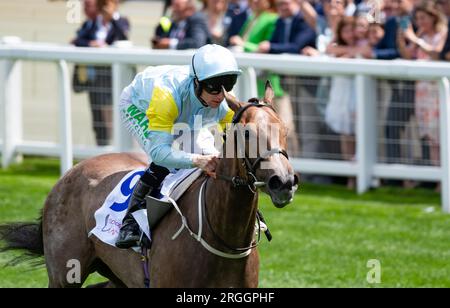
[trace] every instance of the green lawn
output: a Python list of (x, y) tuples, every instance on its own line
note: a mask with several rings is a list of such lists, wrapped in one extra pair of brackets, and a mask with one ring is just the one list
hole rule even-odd
[[(406, 190), (390, 188), (382, 188), (359, 196), (339, 186), (322, 186), (302, 185), (294, 203), (283, 209), (276, 209), (266, 196), (262, 196), (260, 204), (274, 236), (273, 242), (263, 241), (260, 248), (261, 256), (260, 287), (450, 287), (450, 216), (440, 212), (439, 195), (429, 190)], [(47, 194), (58, 178), (59, 169), (58, 160), (27, 158), (23, 164), (0, 171), (0, 222), (31, 220), (37, 217)], [(30, 270), (25, 264), (14, 267), (0, 267), (0, 287), (45, 287), (47, 282), (45, 269)], [(365, 280), (369, 269), (366, 262), (371, 259), (377, 259), (381, 264), (381, 284), (370, 284)], [(0, 258), (0, 263), (5, 264), (13, 255), (4, 253)], [(103, 281), (101, 277), (95, 276), (89, 282)]]

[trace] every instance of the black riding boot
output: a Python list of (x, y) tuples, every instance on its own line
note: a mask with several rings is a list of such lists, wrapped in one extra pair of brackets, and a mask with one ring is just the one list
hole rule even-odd
[(128, 211), (123, 221), (118, 238), (116, 242), (116, 247), (123, 249), (127, 249), (138, 245), (140, 238), (140, 229), (132, 214), (133, 213), (138, 210), (144, 209), (146, 205), (145, 200), (146, 195), (150, 193), (155, 188), (159, 188), (162, 182), (169, 172), (169, 170), (163, 167), (158, 166), (152, 163), (136, 185), (129, 202)]
[(116, 245), (119, 248), (125, 249), (136, 246), (138, 245), (140, 238), (140, 229), (137, 223), (132, 215), (135, 211), (145, 208), (145, 197), (150, 191), (150, 186), (145, 184), (141, 181), (139, 181), (136, 186), (130, 199), (128, 211), (125, 217), (124, 217)]

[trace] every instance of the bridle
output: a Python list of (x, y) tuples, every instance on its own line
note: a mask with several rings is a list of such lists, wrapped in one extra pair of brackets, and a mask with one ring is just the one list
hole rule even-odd
[[(255, 174), (259, 163), (274, 154), (281, 154), (289, 159), (287, 152), (285, 150), (278, 148), (273, 148), (258, 156), (253, 163), (250, 160), (245, 153), (243, 160), (244, 160), (243, 166), (246, 168), (247, 178), (243, 178), (237, 175), (233, 176), (217, 175), (217, 178), (227, 181), (230, 181), (233, 185), (233, 187), (247, 186), (254, 195), (258, 187), (266, 186), (266, 182), (258, 182)], [(261, 219), (260, 214), (257, 213), (256, 218), (258, 225), (258, 239), (248, 247), (239, 248), (235, 248), (225, 242), (213, 229), (209, 220), (206, 209), (206, 186), (209, 178), (207, 178), (201, 188), (199, 198), (199, 216), (201, 214), (213, 236), (221, 245), (234, 252), (234, 254), (227, 254), (227, 257), (234, 256), (242, 257), (248, 255), (251, 251), (259, 245), (261, 238)], [(259, 108), (269, 108), (275, 111), (271, 105), (261, 103), (256, 99), (253, 101), (249, 101), (249, 103), (239, 108), (234, 115), (232, 122), (233, 125), (239, 123), (245, 111), (252, 107)]]
[[(258, 224), (258, 239), (248, 247), (238, 248), (234, 248), (227, 244), (213, 229), (209, 220), (206, 210), (206, 191), (207, 183), (210, 177), (207, 177), (203, 182), (199, 191), (198, 206), (198, 232), (196, 233), (191, 230), (189, 226), (186, 218), (182, 213), (175, 201), (169, 197), (168, 199), (173, 205), (181, 218), (182, 225), (172, 238), (174, 240), (179, 236), (183, 229), (186, 229), (192, 237), (200, 243), (205, 249), (214, 254), (221, 257), (231, 259), (238, 259), (246, 257), (251, 253), (252, 249), (256, 248), (259, 244), (261, 239), (261, 226), (262, 216), (256, 214), (256, 220)], [(223, 180), (231, 182), (233, 187), (248, 186), (252, 193), (256, 195), (257, 187), (265, 186), (266, 182), (258, 182), (255, 174), (259, 163), (274, 154), (281, 154), (289, 159), (287, 152), (279, 148), (274, 148), (258, 156), (253, 163), (250, 160), (245, 154), (243, 166), (246, 168), (247, 178), (243, 178), (239, 176), (233, 176), (217, 175), (217, 178)], [(268, 104), (263, 104), (258, 101), (254, 100), (248, 103), (237, 110), (231, 124), (236, 124), (240, 122), (243, 114), (246, 110), (252, 107), (259, 108), (270, 108), (274, 110), (272, 106)], [(226, 252), (216, 249), (205, 241), (202, 236), (203, 230), (203, 221), (206, 221), (206, 226), (211, 232), (214, 238), (223, 246), (233, 253)]]
[[(274, 148), (261, 154), (255, 159), (253, 164), (247, 156), (247, 154), (244, 155), (243, 160), (243, 164), (246, 170), (246, 178), (241, 177), (237, 175), (235, 176), (228, 176), (220, 174), (217, 175), (217, 178), (223, 180), (231, 182), (233, 185), (233, 187), (247, 186), (254, 193), (256, 193), (257, 188), (265, 186), (267, 184), (264, 182), (258, 181), (256, 177), (256, 171), (259, 164), (266, 159), (275, 154), (280, 154), (284, 156), (289, 160), (289, 157), (287, 153), (284, 149)], [(275, 111), (273, 107), (269, 104), (261, 103), (256, 99), (251, 99), (247, 104), (239, 108), (236, 112), (232, 120), (233, 125), (240, 123), (242, 117), (245, 111), (252, 107), (259, 108), (269, 108)], [(236, 138), (238, 142), (242, 142), (242, 138)], [(242, 147), (242, 144), (238, 145)]]

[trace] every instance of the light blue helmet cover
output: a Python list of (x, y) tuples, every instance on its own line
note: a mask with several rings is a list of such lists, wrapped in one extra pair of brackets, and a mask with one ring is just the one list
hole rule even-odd
[(213, 44), (208, 44), (198, 49), (193, 56), (190, 65), (190, 76), (195, 77), (200, 81), (215, 77), (226, 75), (239, 75), (243, 72), (238, 67), (237, 63), (232, 53), (227, 49), (221, 46)]

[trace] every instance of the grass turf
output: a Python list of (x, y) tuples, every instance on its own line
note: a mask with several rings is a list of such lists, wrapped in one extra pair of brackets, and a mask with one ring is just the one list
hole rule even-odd
[[(275, 238), (269, 244), (264, 238), (259, 249), (261, 254), (260, 287), (450, 287), (450, 268), (447, 263), (450, 258), (449, 215), (441, 213), (439, 195), (431, 191), (422, 189), (406, 190), (395, 188), (380, 188), (359, 196), (339, 186), (302, 185), (293, 203), (284, 209), (276, 209), (265, 194), (261, 196), (260, 206)], [(46, 196), (59, 177), (59, 165), (58, 160), (34, 158), (26, 158), (23, 164), (0, 171), (0, 223), (15, 221), (29, 221), (38, 217)], [(46, 270), (42, 268), (32, 270), (25, 264), (14, 267), (0, 267), (0, 287), (45, 287), (47, 283)], [(381, 265), (381, 284), (368, 284), (366, 277), (371, 269), (366, 265), (370, 259), (377, 259)], [(17, 254), (8, 253), (0, 255), (0, 264), (4, 264)], [(86, 284), (103, 281), (98, 275), (93, 275)]]

